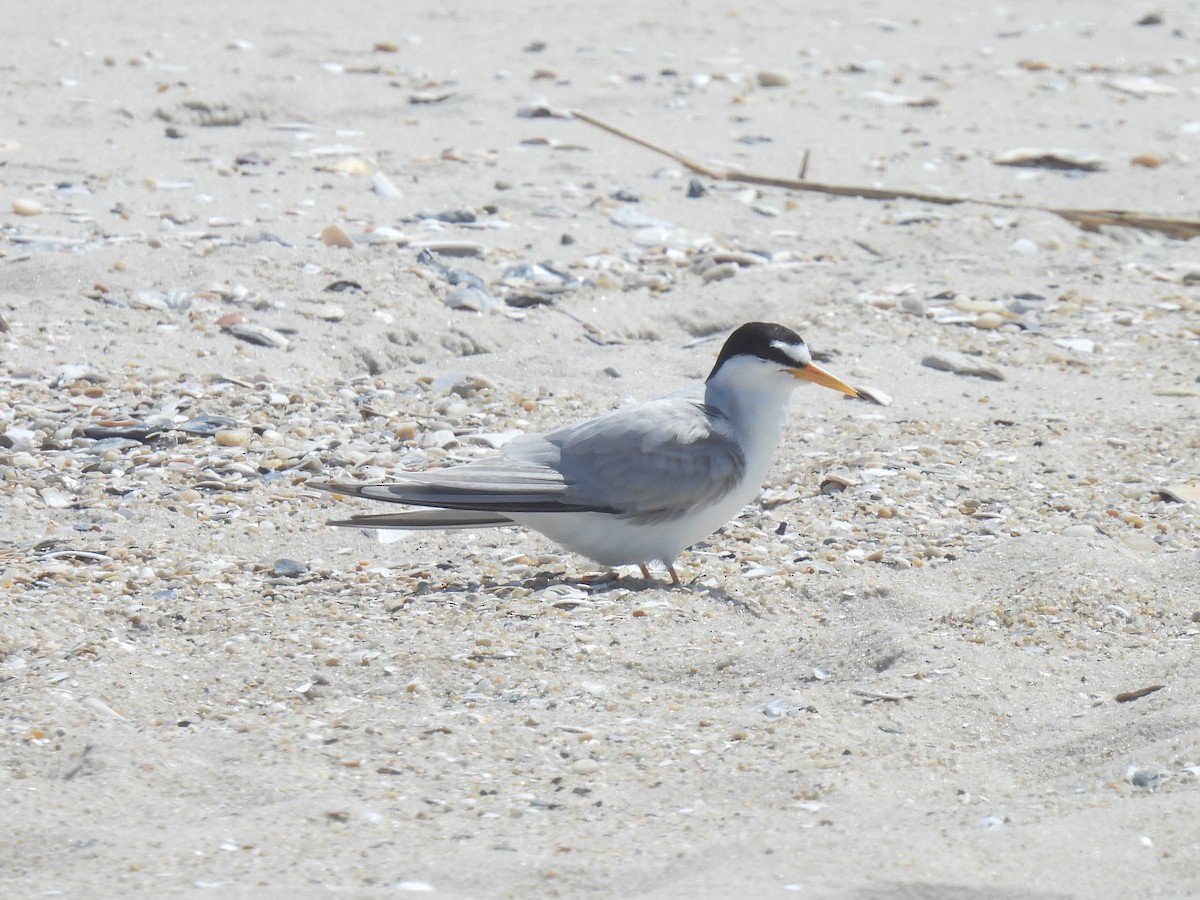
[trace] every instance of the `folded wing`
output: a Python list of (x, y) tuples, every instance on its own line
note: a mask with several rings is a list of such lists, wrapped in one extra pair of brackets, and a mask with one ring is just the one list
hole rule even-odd
[(694, 509), (716, 503), (738, 485), (745, 471), (745, 459), (718, 412), (704, 405), (697, 392), (689, 391), (619, 409), (603, 417), (546, 434), (518, 437), (504, 451), (511, 458), (553, 468), (564, 481), (563, 502), (591, 509), (608, 505), (615, 514), (641, 524), (670, 521)]
[(739, 483), (746, 467), (742, 453), (726, 429), (719, 413), (703, 404), (698, 393), (682, 393), (626, 407), (592, 420), (545, 434), (520, 436), (505, 447), (502, 455), (459, 466), (408, 473), (384, 484), (310, 483), (312, 488), (369, 499), (439, 509), (356, 517), (330, 524), (380, 528), (457, 528), (504, 524), (523, 513), (590, 512), (611, 514), (642, 524), (671, 521), (693, 509), (718, 502)]

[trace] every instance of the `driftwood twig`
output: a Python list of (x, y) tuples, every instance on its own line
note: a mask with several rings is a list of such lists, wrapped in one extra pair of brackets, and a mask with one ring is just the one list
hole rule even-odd
[(694, 173), (717, 180), (875, 200), (910, 200), (945, 205), (969, 203), (1009, 209), (1025, 209), (1051, 213), (1067, 220), (1086, 230), (1094, 231), (1103, 226), (1124, 227), (1160, 233), (1182, 239), (1200, 236), (1200, 219), (1181, 218), (1116, 209), (1074, 209), (976, 199), (968, 196), (949, 195), (920, 191), (834, 184), (806, 180), (756, 174), (706, 165), (581, 111), (575, 110), (571, 112), (575, 118), (670, 158)]

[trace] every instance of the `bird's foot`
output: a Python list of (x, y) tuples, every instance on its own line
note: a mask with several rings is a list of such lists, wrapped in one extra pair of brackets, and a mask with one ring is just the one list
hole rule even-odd
[[(669, 562), (666, 567), (671, 579), (671, 589), (677, 589), (690, 590), (689, 586), (684, 583), (680, 578), (673, 565)], [(658, 583), (657, 579), (653, 578), (646, 564), (644, 563), (637, 563), (638, 567), (644, 579)]]

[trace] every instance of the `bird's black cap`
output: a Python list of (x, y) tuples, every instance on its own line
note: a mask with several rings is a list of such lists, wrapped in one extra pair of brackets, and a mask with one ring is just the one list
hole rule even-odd
[(792, 368), (803, 367), (811, 361), (805, 343), (799, 334), (784, 326), (775, 323), (751, 322), (738, 327), (727, 339), (708, 378), (712, 378), (721, 367), (725, 361), (735, 356), (748, 355), (779, 363), (782, 366)]

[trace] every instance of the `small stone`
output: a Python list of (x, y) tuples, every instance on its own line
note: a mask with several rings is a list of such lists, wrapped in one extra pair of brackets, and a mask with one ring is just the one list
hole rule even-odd
[(309, 571), (309, 567), (302, 563), (292, 559), (286, 558), (281, 558), (274, 561), (272, 568), (272, 574), (276, 577), (298, 577), (305, 574)]
[(1080, 537), (1084, 538), (1095, 537), (1097, 532), (1094, 526), (1086, 523), (1077, 523), (1065, 527), (1061, 532), (1064, 537)]
[(252, 431), (248, 428), (229, 428), (218, 430), (215, 434), (216, 443), (221, 446), (231, 447), (236, 446), (248, 446), (252, 436)]
[(760, 87), (782, 87), (791, 84), (792, 79), (789, 73), (779, 70), (762, 70), (757, 73), (756, 79)]
[(737, 273), (739, 266), (733, 262), (728, 262), (709, 267), (701, 276), (703, 282), (706, 283), (722, 280), (732, 277)]
[(1150, 769), (1133, 767), (1131, 766), (1127, 772), (1127, 777), (1130, 783), (1151, 792), (1155, 791), (1159, 787), (1160, 776), (1157, 771)]
[(18, 198), (12, 201), (11, 207), (14, 213), (23, 216), (34, 216), (39, 215), (44, 212), (44, 206), (37, 200), (30, 198)]
[(599, 770), (600, 766), (598, 762), (590, 758), (582, 758), (574, 761), (570, 767), (572, 773), (586, 776), (595, 774)]
[(29, 429), (11, 428), (0, 434), (0, 446), (18, 452), (32, 452), (37, 445), (35, 432)]
[(971, 376), (997, 381), (1004, 381), (1005, 377), (997, 368), (987, 365), (982, 361), (962, 353), (951, 351), (940, 351), (933, 354), (926, 355), (922, 360), (922, 365), (931, 368), (956, 374)]
[(999, 313), (993, 312), (986, 312), (979, 315), (973, 324), (977, 329), (984, 330), (993, 330), (997, 329), (1004, 324), (1004, 319)]

